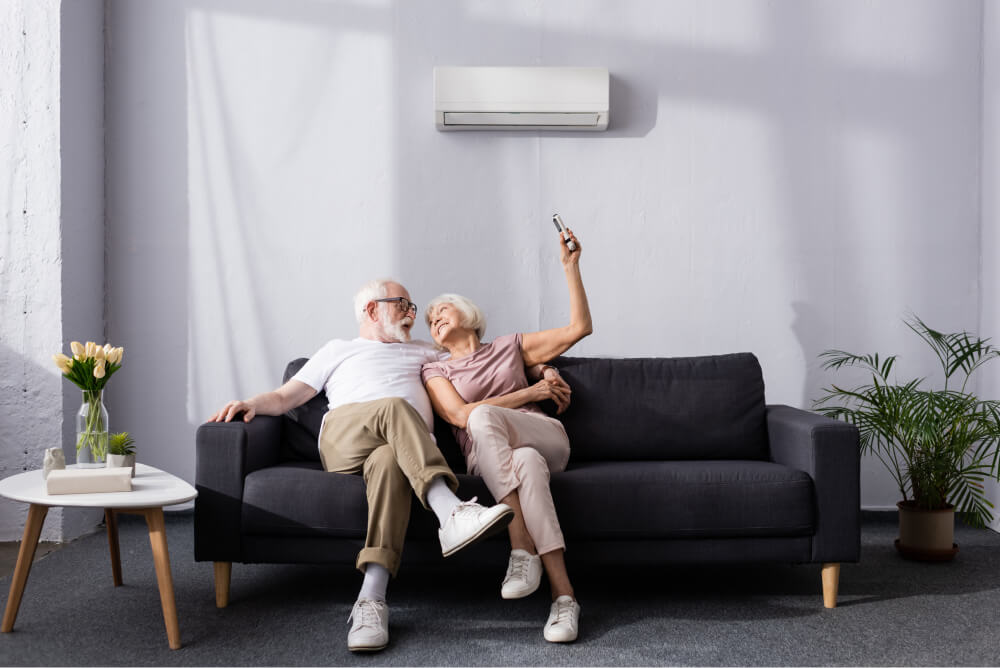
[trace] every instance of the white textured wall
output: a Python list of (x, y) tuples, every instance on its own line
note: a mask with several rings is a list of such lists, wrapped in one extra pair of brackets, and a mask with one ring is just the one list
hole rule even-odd
[[(993, 2), (985, 2), (983, 26), (983, 92), (982, 96), (983, 126), (981, 187), (982, 191), (982, 242), (980, 264), (982, 274), (981, 293), (981, 334), (992, 338), (994, 345), (1000, 346), (1000, 268), (996, 265), (1000, 256), (1000, 147), (1000, 6)], [(983, 397), (1000, 399), (1000, 360), (983, 369), (978, 388)], [(988, 496), (995, 505), (993, 528), (1000, 531), (1000, 485), (992, 481), (988, 486)]]
[[(911, 310), (939, 329), (974, 328), (978, 323), (981, 2), (801, 2), (421, 1), (128, 2), (108, 3), (108, 292), (110, 336), (127, 349), (125, 368), (110, 386), (109, 409), (117, 425), (138, 435), (141, 460), (193, 479), (195, 427), (222, 402), (274, 387), (288, 358), (310, 354), (330, 337), (355, 335), (349, 297), (365, 279), (389, 273), (402, 279), (420, 304), (443, 290), (463, 291), (486, 309), (490, 335), (560, 324), (568, 311), (548, 217), (557, 210), (582, 238), (584, 275), (595, 319), (595, 333), (573, 351), (579, 355), (690, 355), (750, 350), (762, 360), (769, 401), (808, 406), (832, 377), (819, 371), (816, 355), (827, 348), (900, 353), (907, 376), (934, 372), (932, 361), (900, 319)], [(612, 130), (603, 134), (437, 133), (432, 114), (433, 65), (606, 65), (612, 73)], [(864, 466), (863, 504), (891, 508), (899, 496), (876, 462)]]
[[(49, 356), (61, 348), (61, 308), (60, 179), (59, 0), (40, 0), (32, 2), (0, 2), (0, 211), (4, 217), (0, 241), (0, 455), (0, 478), (40, 466), (43, 449), (61, 444), (63, 419), (62, 381)], [(0, 498), (0, 541), (20, 538), (27, 513), (27, 505)], [(51, 540), (61, 538), (61, 514), (55, 510), (46, 521), (44, 539)]]
[[(104, 327), (103, 82), (103, 0), (18, 0), (0, 4), (0, 187), (0, 211), (4, 212), (0, 244), (0, 434), (0, 478), (40, 467), (44, 449), (62, 445), (69, 463), (74, 459), (74, 416), (81, 403), (80, 392), (61, 377), (51, 360), (52, 353), (68, 350), (69, 339), (102, 339)], [(69, 540), (96, 526), (101, 512), (53, 508), (46, 517), (42, 540)], [(0, 499), (0, 540), (14, 540), (21, 537), (27, 505)]]

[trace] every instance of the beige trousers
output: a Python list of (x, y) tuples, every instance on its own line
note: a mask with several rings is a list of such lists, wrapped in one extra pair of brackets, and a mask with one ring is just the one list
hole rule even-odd
[(550, 472), (563, 471), (568, 463), (570, 451), (569, 441), (561, 422), (547, 416), (483, 404), (473, 409), (468, 418), (466, 431), (471, 441), (471, 447), (466, 457), (468, 472), (481, 476), (495, 499), (499, 501), (515, 490), (517, 490), (525, 524), (539, 554), (566, 548), (549, 487)]
[(368, 520), (365, 546), (358, 554), (357, 567), (363, 571), (366, 563), (382, 564), (394, 577), (398, 570), (410, 514), (412, 493), (415, 493), (426, 509), (427, 488), (434, 478), (442, 475), (453, 492), (457, 490), (458, 482), (429, 433), (422, 417), (406, 400), (396, 397), (339, 406), (326, 414), (320, 436), (320, 455), (325, 471), (352, 474), (363, 473), (368, 503)]

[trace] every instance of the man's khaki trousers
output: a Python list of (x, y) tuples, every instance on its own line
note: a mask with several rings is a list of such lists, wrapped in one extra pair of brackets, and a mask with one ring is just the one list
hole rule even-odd
[(422, 417), (405, 399), (387, 398), (339, 406), (326, 414), (320, 438), (320, 457), (326, 471), (352, 474), (363, 473), (368, 501), (368, 522), (365, 546), (359, 553), (356, 566), (363, 571), (366, 563), (376, 563), (385, 567), (394, 577), (397, 573), (410, 514), (412, 492), (427, 509), (426, 496), (428, 486), (434, 478), (442, 475), (453, 492), (457, 490), (458, 482), (429, 433)]

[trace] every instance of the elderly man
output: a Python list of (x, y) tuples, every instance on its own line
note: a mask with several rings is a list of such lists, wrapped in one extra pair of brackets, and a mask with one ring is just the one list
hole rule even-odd
[(302, 404), (324, 389), (330, 404), (319, 435), (320, 458), (326, 471), (364, 475), (369, 509), (366, 542), (357, 559), (357, 566), (364, 574), (363, 585), (352, 611), (348, 645), (351, 651), (378, 651), (388, 644), (388, 609), (385, 598), (389, 575), (396, 576), (410, 514), (411, 488), (421, 503), (435, 513), (440, 524), (439, 537), (444, 556), (448, 556), (486, 536), (505, 528), (514, 516), (511, 508), (503, 503), (487, 508), (472, 500), (463, 502), (454, 495), (458, 482), (432, 438), (433, 411), (419, 374), (424, 362), (439, 360), (439, 354), (428, 342), (409, 342), (416, 309), (403, 285), (389, 280), (376, 280), (364, 286), (355, 297), (355, 312), (360, 324), (359, 338), (351, 340), (332, 340), (322, 347), (293, 378), (276, 390), (241, 401), (230, 401), (209, 420), (229, 422), (241, 412), (248, 423), (256, 415), (280, 415)]

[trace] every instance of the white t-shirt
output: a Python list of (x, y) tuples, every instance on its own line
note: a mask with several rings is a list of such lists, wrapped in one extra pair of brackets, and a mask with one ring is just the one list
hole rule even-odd
[(385, 343), (358, 337), (350, 341), (338, 339), (331, 340), (312, 356), (293, 378), (317, 390), (326, 390), (329, 411), (345, 404), (395, 397), (403, 398), (414, 407), (427, 423), (429, 433), (433, 431), (433, 409), (421, 379), (421, 366), (428, 362), (435, 362), (449, 355), (445, 352), (439, 352), (429, 342)]

